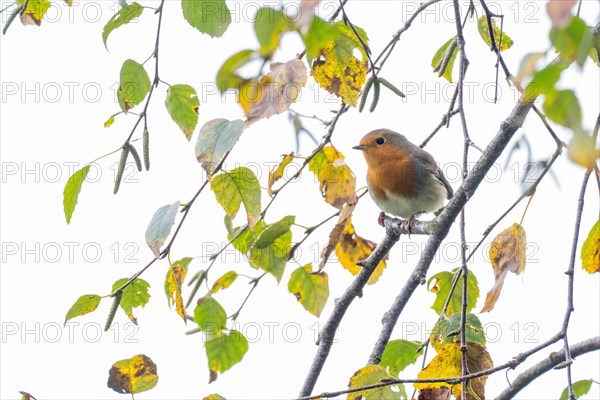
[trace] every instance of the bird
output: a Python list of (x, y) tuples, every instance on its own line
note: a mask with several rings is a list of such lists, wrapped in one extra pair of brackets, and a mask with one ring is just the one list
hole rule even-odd
[(367, 182), (370, 196), (377, 206), (382, 210), (378, 218), (378, 223), (382, 225), (387, 213), (406, 219), (406, 228), (410, 234), (412, 225), (417, 215), (429, 212), (436, 212), (443, 208), (445, 200), (452, 198), (454, 191), (433, 157), (426, 151), (412, 143), (403, 135), (388, 129), (376, 129), (365, 135), (353, 149), (362, 151), (367, 164)]

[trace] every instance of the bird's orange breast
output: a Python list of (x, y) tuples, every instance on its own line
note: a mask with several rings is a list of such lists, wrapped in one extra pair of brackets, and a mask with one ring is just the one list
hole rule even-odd
[(368, 166), (368, 170), (367, 175), (373, 194), (384, 201), (387, 197), (386, 192), (395, 194), (397, 196), (407, 197), (414, 196), (417, 182), (416, 170), (409, 155), (405, 150), (390, 146), (383, 146), (369, 151), (365, 151), (365, 156)]

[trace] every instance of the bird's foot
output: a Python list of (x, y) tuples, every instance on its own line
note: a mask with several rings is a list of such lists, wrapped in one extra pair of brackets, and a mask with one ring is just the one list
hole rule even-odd
[(386, 215), (383, 211), (381, 211), (378, 217), (377, 221), (380, 226), (384, 227), (384, 220), (387, 216)]
[(414, 222), (416, 218), (416, 214), (412, 214), (404, 223), (404, 229), (406, 229), (408, 233), (408, 234), (409, 239), (412, 232), (412, 228), (414, 224)]

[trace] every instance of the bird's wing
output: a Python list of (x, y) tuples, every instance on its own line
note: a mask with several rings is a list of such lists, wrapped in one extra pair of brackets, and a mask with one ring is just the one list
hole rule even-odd
[(454, 193), (453, 189), (434, 159), (429, 153), (416, 146), (416, 150), (412, 152), (414, 157), (418, 159), (425, 167), (445, 188), (447, 192), (447, 199), (450, 199)]

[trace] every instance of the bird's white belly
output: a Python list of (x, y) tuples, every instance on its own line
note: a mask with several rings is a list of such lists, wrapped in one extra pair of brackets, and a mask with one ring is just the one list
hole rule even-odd
[(388, 199), (382, 200), (374, 196), (369, 184), (370, 194), (373, 200), (380, 209), (387, 213), (407, 219), (414, 214), (421, 212), (433, 212), (439, 210), (443, 206), (447, 193), (444, 187), (440, 184), (430, 184), (428, 190), (420, 190), (416, 196), (410, 197), (399, 196), (385, 190)]

